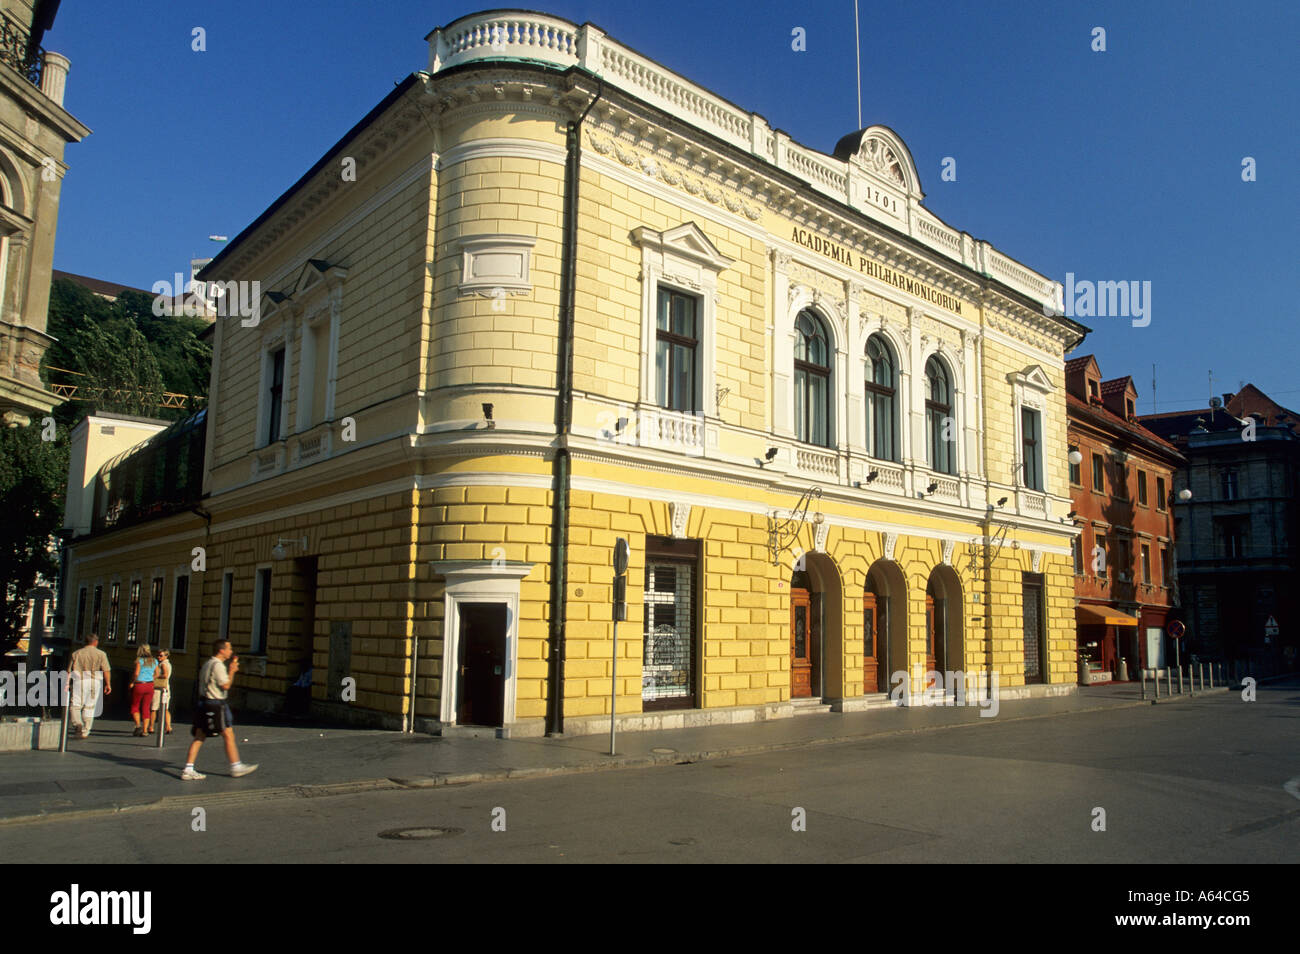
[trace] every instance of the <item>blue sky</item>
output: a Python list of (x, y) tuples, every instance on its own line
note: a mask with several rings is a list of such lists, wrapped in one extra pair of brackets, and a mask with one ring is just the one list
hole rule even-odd
[[(1123, 318), (1081, 318), (1094, 330), (1079, 353), (1095, 352), (1106, 377), (1135, 376), (1142, 411), (1151, 411), (1152, 362), (1157, 365), (1159, 410), (1205, 405), (1211, 369), (1217, 394), (1251, 381), (1285, 404), (1300, 406), (1300, 286), (1300, 71), (1296, 67), (1300, 4), (1292, 2), (934, 2), (882, 3), (860, 0), (863, 122), (890, 125), (910, 147), (933, 213), (1054, 279), (1151, 281), (1151, 323), (1142, 329)], [(426, 33), (484, 5), (408, 0), (278, 0), (65, 2), (43, 45), (72, 58), (65, 106), (94, 132), (68, 149), (54, 267), (146, 288), (218, 249), (206, 236), (238, 234), (406, 75), (427, 67)], [(592, 20), (615, 38), (766, 119), (807, 145), (827, 152), (857, 125), (852, 0), (787, 3), (758, 0), (598, 2), (551, 0), (533, 5), (578, 22)], [(191, 50), (191, 30), (205, 28), (207, 52)], [(956, 159), (956, 182), (939, 178), (944, 157)], [(1255, 158), (1257, 181), (1242, 182), (1242, 160)], [(1092, 51), (1092, 29), (1106, 29), (1106, 52)], [(795, 27), (806, 30), (806, 52), (790, 48)]]

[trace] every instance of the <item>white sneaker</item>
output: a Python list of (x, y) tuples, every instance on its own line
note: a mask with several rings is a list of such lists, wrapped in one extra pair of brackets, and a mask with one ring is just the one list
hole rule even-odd
[(207, 776), (198, 772), (192, 768), (187, 767), (183, 771), (181, 777), (182, 780), (202, 780)]
[(232, 777), (241, 777), (251, 773), (258, 768), (258, 764), (241, 763), (231, 766), (231, 773)]

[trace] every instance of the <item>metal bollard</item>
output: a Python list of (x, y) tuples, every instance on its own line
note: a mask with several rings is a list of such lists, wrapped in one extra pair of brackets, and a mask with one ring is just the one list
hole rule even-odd
[(1214, 687), (1214, 663), (1210, 661), (1209, 665), (1210, 683), (1210, 688), (1213, 689)]
[(1172, 671), (1166, 667), (1166, 687), (1168, 696), (1172, 697), (1173, 694), (1172, 689)]
[(65, 693), (60, 735), (59, 752), (62, 753), (67, 751), (67, 740), (70, 718), (70, 712), (72, 704), (72, 688), (71, 683), (74, 675), (70, 672), (68, 675), (68, 681), (65, 685)]
[(1152, 672), (1154, 684), (1154, 698), (1158, 701), (1160, 698), (1160, 686), (1158, 670), (1153, 669)]
[(1179, 695), (1182, 695), (1184, 693), (1183, 670), (1181, 664), (1177, 667), (1179, 678)]
[(1147, 678), (1146, 669), (1141, 669), (1141, 697), (1144, 702), (1147, 698)]
[(157, 740), (156, 747), (160, 749), (164, 747), (165, 727), (166, 723), (167, 707), (169, 704), (169, 687), (162, 690), (162, 695), (159, 702), (159, 709), (157, 719)]

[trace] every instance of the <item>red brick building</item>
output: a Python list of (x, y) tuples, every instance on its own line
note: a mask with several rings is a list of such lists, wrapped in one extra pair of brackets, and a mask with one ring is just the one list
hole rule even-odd
[(1144, 428), (1136, 419), (1137, 392), (1130, 376), (1103, 381), (1095, 357), (1088, 355), (1066, 361), (1066, 379), (1071, 492), (1074, 521), (1082, 530), (1074, 545), (1074, 560), (1077, 630), (1080, 653), (1089, 660), (1090, 681), (1138, 677), (1142, 669), (1163, 669), (1166, 643), (1164, 628), (1176, 594), (1174, 539), (1175, 471), (1186, 462), (1174, 446)]

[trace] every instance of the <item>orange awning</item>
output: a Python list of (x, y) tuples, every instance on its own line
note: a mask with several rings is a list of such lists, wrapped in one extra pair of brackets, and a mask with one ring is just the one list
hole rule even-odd
[(1139, 626), (1139, 620), (1135, 617), (1130, 616), (1108, 607), (1092, 605), (1080, 605), (1075, 608), (1079, 623), (1092, 624), (1126, 626)]

